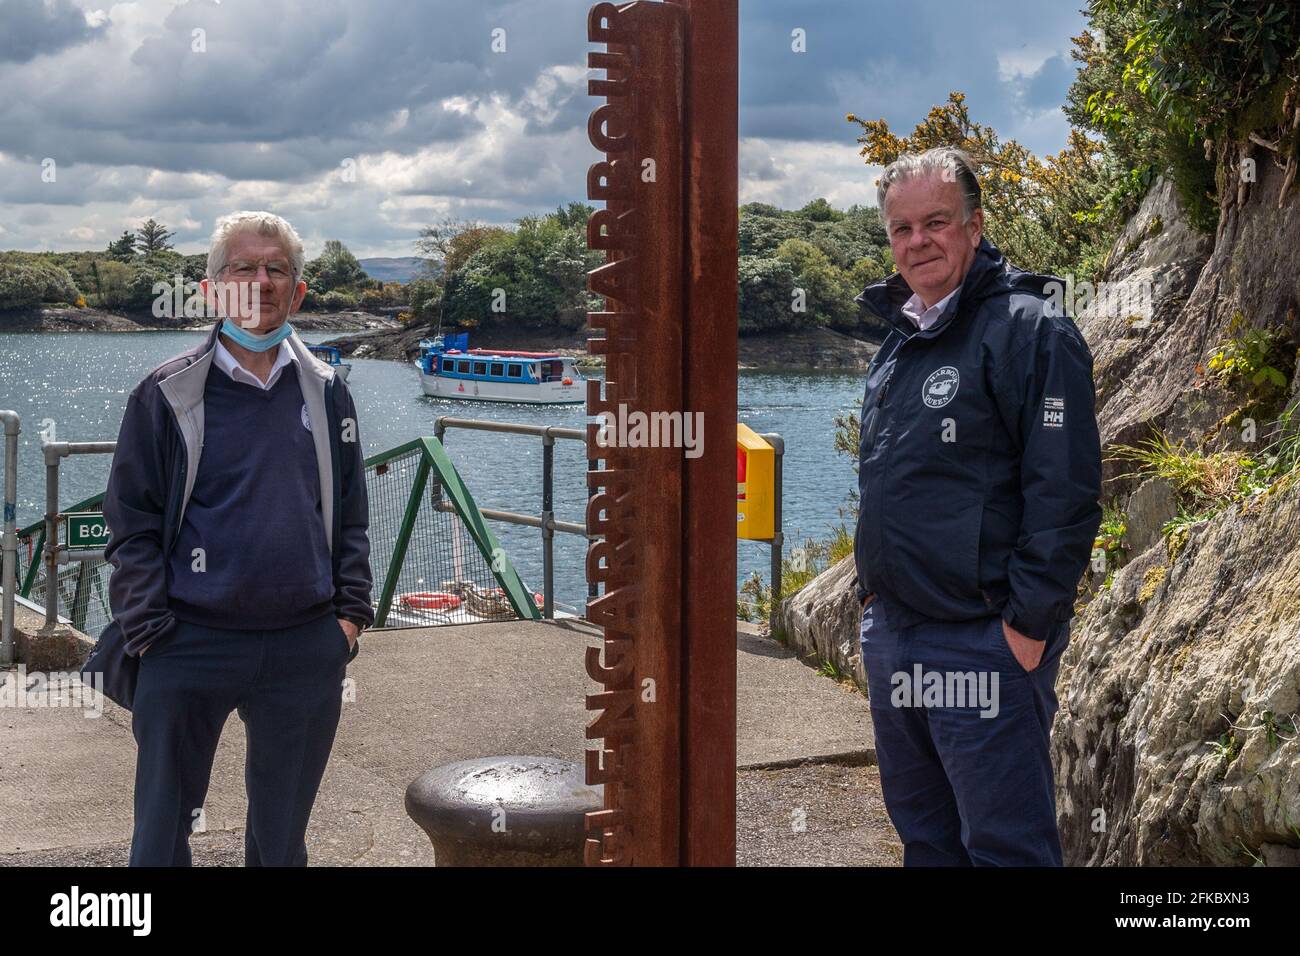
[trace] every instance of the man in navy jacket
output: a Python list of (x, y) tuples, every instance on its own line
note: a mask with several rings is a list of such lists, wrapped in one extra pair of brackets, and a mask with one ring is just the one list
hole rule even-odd
[(1099, 527), (1100, 457), (1090, 352), (1071, 319), (1053, 309), (1057, 279), (1016, 269), (984, 236), (980, 188), (970, 159), (949, 147), (901, 157), (883, 172), (878, 199), (899, 272), (867, 288), (857, 300), (891, 329), (869, 368), (862, 412), (859, 472), (860, 511), (854, 539), (858, 597), (863, 606), (860, 634), (886, 806), (904, 844), (905, 865), (1060, 865), (1049, 742), (1056, 703), (1054, 684), (1078, 585)]
[(346, 663), (356, 656), (360, 631), (373, 623), (366, 486), (354, 404), (343, 380), (311, 355), (287, 322), (305, 296), (303, 245), (291, 225), (270, 213), (239, 213), (218, 220), (202, 288), (224, 314), (204, 343), (154, 368), (131, 393), (122, 422), (103, 509), (112, 533), (105, 554), (114, 567), (109, 587), (114, 626), (122, 629), (127, 653), (141, 655), (132, 712), (138, 751), (131, 865), (190, 865), (189, 834), (205, 823), (203, 806), (219, 735), (232, 710), (246, 723), (248, 809), (245, 836), (247, 865), (306, 865), (305, 829), (336, 733)]

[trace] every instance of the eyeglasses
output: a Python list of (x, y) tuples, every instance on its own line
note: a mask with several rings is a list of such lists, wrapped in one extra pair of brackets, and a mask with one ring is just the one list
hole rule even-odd
[(293, 274), (292, 268), (289, 263), (282, 260), (252, 262), (237, 260), (226, 265), (222, 271), (240, 280), (251, 280), (256, 278), (260, 267), (265, 266), (268, 276), (273, 282), (282, 282), (291, 278)]

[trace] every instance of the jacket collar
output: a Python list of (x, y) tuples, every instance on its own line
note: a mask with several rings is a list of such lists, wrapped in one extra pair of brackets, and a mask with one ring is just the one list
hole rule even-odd
[[(161, 380), (159, 384), (178, 412), (192, 409), (202, 402), (207, 375), (214, 360), (221, 327), (221, 322), (216, 322), (203, 343), (177, 356), (177, 360), (186, 360), (188, 364), (183, 368)], [(334, 369), (314, 356), (302, 342), (296, 331), (285, 340), (293, 358), (298, 361), (300, 374), (304, 371), (315, 376), (323, 382), (328, 382), (335, 374)]]
[(1005, 287), (1009, 287), (1006, 274), (1008, 266), (1001, 252), (986, 238), (982, 238), (973, 260), (961, 284), (936, 323), (922, 333), (902, 311), (902, 306), (913, 295), (913, 291), (898, 272), (868, 286), (854, 301), (905, 337), (917, 335), (927, 338), (937, 336), (948, 326), (963, 307), (969, 308)]
[[(159, 381), (158, 387), (172, 410), (186, 450), (186, 474), (177, 529), (182, 519), (196, 480), (205, 429), (204, 397), (207, 377), (213, 361), (222, 323), (216, 322), (203, 344), (180, 354), (177, 359), (189, 364)], [(335, 375), (335, 370), (311, 354), (295, 332), (285, 340), (298, 360), (299, 380), (310, 422), (328, 423), (328, 411), (325, 398), (327, 386)], [(326, 537), (331, 549), (333, 545), (334, 466), (327, 427), (317, 427), (311, 432), (317, 460)]]

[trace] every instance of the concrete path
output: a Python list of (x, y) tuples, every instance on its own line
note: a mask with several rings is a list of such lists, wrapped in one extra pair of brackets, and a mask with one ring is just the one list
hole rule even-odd
[[(547, 623), (513, 622), (369, 632), (348, 673), (355, 683), (355, 701), (345, 701), (339, 732), (307, 835), (312, 865), (431, 865), (432, 847), (402, 808), (405, 788), (421, 772), (443, 763), (480, 756), (518, 754), (552, 756), (580, 762), (586, 745), (584, 696), (595, 688), (583, 672), (583, 648), (597, 641), (595, 630), (582, 621)], [(871, 815), (866, 825), (877, 848), (865, 855), (875, 862), (892, 862), (889, 827), (882, 824), (878, 793), (855, 794), (851, 810), (828, 813), (822, 829), (799, 822), (829, 798), (821, 789), (809, 793), (807, 781), (820, 777), (799, 765), (830, 762), (862, 768), (848, 778), (870, 782), (874, 757), (867, 703), (857, 691), (821, 676), (778, 643), (745, 629), (737, 637), (742, 862), (769, 863), (791, 858), (781, 847), (798, 847), (798, 862), (845, 862), (845, 844), (830, 831), (864, 826), (855, 815)], [(0, 707), (0, 865), (57, 864), (124, 865), (131, 835), (135, 753), (129, 714), (109, 702), (99, 718), (71, 708)], [(244, 732), (239, 717), (232, 714), (219, 746), (205, 809), (207, 830), (191, 840), (196, 864), (242, 865)], [(792, 795), (789, 807), (758, 796), (765, 784)]]

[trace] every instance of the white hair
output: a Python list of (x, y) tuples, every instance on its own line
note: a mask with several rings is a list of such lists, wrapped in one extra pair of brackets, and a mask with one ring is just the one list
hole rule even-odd
[(207, 264), (207, 278), (214, 281), (227, 264), (229, 243), (234, 235), (247, 231), (276, 238), (289, 259), (295, 281), (301, 277), (305, 264), (305, 252), (302, 240), (291, 224), (281, 217), (266, 211), (240, 211), (218, 218), (211, 238)]
[(958, 185), (963, 201), (963, 223), (968, 222), (975, 209), (981, 207), (981, 191), (974, 163), (967, 153), (955, 147), (936, 147), (920, 153), (905, 153), (888, 165), (880, 177), (877, 185), (878, 205), (881, 216), (885, 218), (885, 206), (887, 194), (891, 186), (900, 181), (926, 175), (939, 174), (945, 182), (954, 182)]

